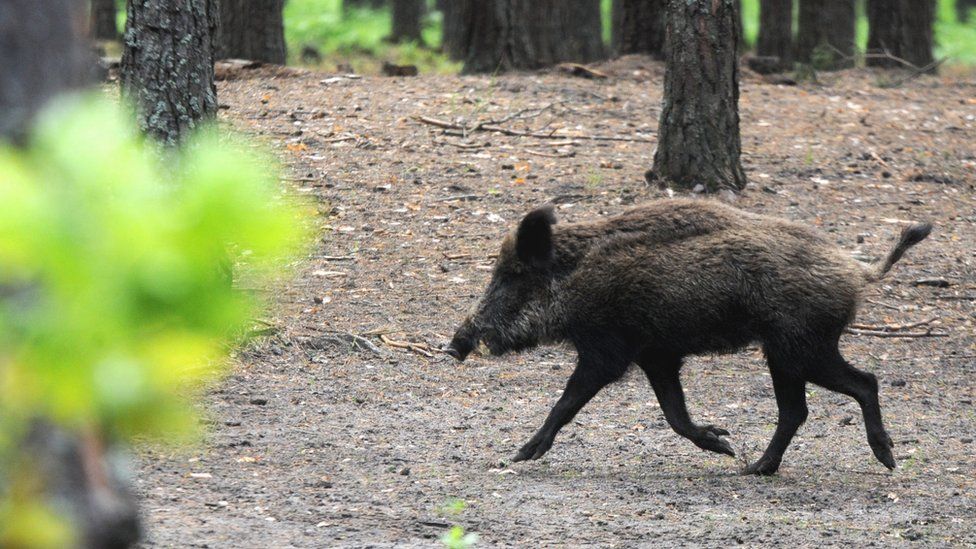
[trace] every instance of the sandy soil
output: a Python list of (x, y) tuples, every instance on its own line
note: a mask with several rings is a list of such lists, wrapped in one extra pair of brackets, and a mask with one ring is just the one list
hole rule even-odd
[[(896, 88), (879, 87), (880, 73), (853, 71), (821, 76), (820, 84), (778, 85), (744, 74), (741, 97), (743, 160), (751, 185), (734, 201), (739, 207), (817, 225), (846, 249), (876, 256), (885, 253), (906, 220), (932, 220), (938, 229), (870, 292), (857, 322), (889, 326), (938, 319), (913, 331), (933, 330), (947, 337), (885, 338), (847, 334), (842, 345), (848, 359), (881, 379), (882, 409), (900, 467), (890, 474), (871, 456), (857, 405), (851, 399), (809, 386), (810, 415), (774, 478), (739, 477), (743, 461), (702, 452), (668, 428), (646, 380), (632, 372), (600, 394), (563, 432), (541, 461), (511, 465), (508, 460), (541, 424), (575, 365), (571, 348), (544, 348), (502, 359), (475, 355), (461, 366), (436, 350), (482, 292), (499, 238), (531, 207), (551, 200), (564, 221), (609, 214), (667, 193), (645, 184), (660, 111), (663, 66), (638, 57), (602, 65), (610, 79), (590, 80), (557, 73), (486, 77), (352, 78), (287, 70), (250, 70), (218, 85), (223, 118), (231, 125), (264, 138), (279, 151), (291, 174), (285, 183), (314, 198), (327, 231), (297, 277), (275, 296), (279, 306), (268, 331), (239, 354), (236, 369), (205, 401), (212, 425), (203, 445), (185, 452), (141, 451), (137, 473), (151, 547), (433, 547), (451, 524), (479, 534), (482, 546), (877, 546), (962, 546), (976, 543), (976, 158), (976, 83), (923, 77)], [(758, 349), (738, 355), (690, 359), (682, 376), (694, 419), (728, 428), (739, 457), (758, 458), (777, 419), (771, 385)], [(554, 133), (556, 139), (526, 138), (481, 131), (456, 136), (412, 118), (421, 115), (470, 127), (493, 120), (506, 128)], [(947, 287), (915, 284), (926, 277), (942, 279)], [(632, 141), (586, 140), (583, 136), (620, 136)]]

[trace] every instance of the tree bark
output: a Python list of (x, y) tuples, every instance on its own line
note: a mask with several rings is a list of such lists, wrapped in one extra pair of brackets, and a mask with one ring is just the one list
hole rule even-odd
[(84, 38), (88, 15), (83, 4), (74, 0), (2, 0), (0, 4), (0, 67), (3, 67), (0, 82), (0, 139), (22, 143), (35, 113), (57, 95), (89, 83), (93, 76), (94, 61)]
[(796, 56), (799, 61), (812, 64), (816, 69), (833, 70), (854, 66), (854, 58), (856, 21), (855, 0), (799, 0), (798, 29), (796, 48)]
[(414, 41), (412, 42), (422, 42), (421, 29), (421, 21), (424, 11), (424, 4), (423, 0), (393, 0), (392, 19), (392, 29), (390, 40), (395, 43)]
[(275, 64), (285, 64), (287, 55), (282, 14), (284, 0), (219, 0), (220, 8), (220, 22), (217, 41), (217, 59), (236, 58), (258, 61)]
[(190, 131), (203, 121), (214, 117), (217, 105), (214, 77), (214, 38), (218, 23), (218, 7), (215, 0), (186, 0), (176, 3), (166, 0), (128, 0), (124, 50), (121, 63), (121, 84), (123, 96), (137, 108), (140, 128), (147, 134), (165, 144), (172, 146), (180, 144)]
[(641, 53), (648, 54), (657, 59), (664, 59), (666, 0), (614, 0), (612, 34), (613, 52), (620, 55)]
[(886, 67), (906, 67), (896, 57), (920, 68), (928, 66), (933, 63), (933, 27), (935, 11), (935, 0), (867, 0), (867, 12), (869, 24), (869, 33), (867, 49), (868, 57), (866, 61), (869, 66)]
[(91, 0), (91, 36), (96, 39), (105, 40), (115, 40), (119, 38), (116, 16), (116, 5), (115, 0)]
[(778, 59), (774, 64), (781, 70), (787, 70), (792, 67), (793, 55), (793, 38), (792, 34), (793, 12), (793, 0), (760, 0), (760, 24), (756, 52), (758, 56)]
[(741, 150), (738, 109), (737, 27), (734, 0), (667, 0), (667, 23), (666, 67), (663, 110), (659, 121), (658, 144), (649, 178), (656, 178), (677, 188), (692, 189), (700, 184), (709, 193), (723, 188), (738, 190), (746, 185), (746, 177), (740, 161)]
[(602, 57), (603, 50), (599, 0), (472, 0), (463, 25), (464, 33), (467, 37), (467, 48), (463, 73), (472, 73), (527, 69), (536, 69), (567, 61), (588, 62)]
[(449, 58), (456, 61), (463, 60), (468, 53), (469, 39), (466, 27), (466, 23), (471, 16), (471, 11), (473, 7), (473, 0), (446, 0), (442, 6), (442, 48)]

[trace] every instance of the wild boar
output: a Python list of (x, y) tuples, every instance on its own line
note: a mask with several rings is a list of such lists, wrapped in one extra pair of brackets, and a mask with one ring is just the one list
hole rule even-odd
[(515, 454), (514, 461), (541, 458), (551, 447), (556, 435), (602, 387), (620, 378), (633, 362), (644, 371), (673, 430), (703, 449), (734, 456), (724, 428), (694, 423), (688, 415), (679, 376), (684, 356), (733, 352), (755, 342), (762, 346), (770, 371), (779, 412), (777, 428), (763, 456), (743, 470), (744, 474), (775, 474), (794, 434), (807, 417), (805, 389), (807, 381), (855, 398), (862, 410), (869, 444), (876, 458), (889, 469), (895, 468), (891, 440), (882, 423), (876, 376), (853, 367), (839, 352), (838, 339), (855, 315), (862, 291), (869, 283), (879, 280), (907, 249), (929, 236), (931, 224), (915, 224), (907, 227), (885, 260), (871, 265), (857, 261), (813, 229), (789, 221), (748, 213), (714, 201), (676, 199), (650, 202), (617, 216), (596, 221), (558, 225), (551, 206), (530, 211), (502, 244), (489, 285), (473, 313), (460, 325), (446, 351), (462, 362), (480, 340), (495, 356), (548, 343), (570, 342), (578, 352), (578, 363), (562, 394), (539, 431)]

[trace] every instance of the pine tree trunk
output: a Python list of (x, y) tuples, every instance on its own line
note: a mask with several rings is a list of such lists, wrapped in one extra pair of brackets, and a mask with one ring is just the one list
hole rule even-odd
[(93, 38), (104, 40), (114, 40), (119, 39), (116, 16), (116, 7), (115, 0), (91, 0), (91, 34)]
[(812, 64), (816, 69), (833, 70), (854, 66), (854, 59), (856, 20), (855, 0), (799, 0), (798, 30), (796, 49), (796, 56), (799, 61)]
[(74, 0), (2, 0), (0, 4), (0, 65), (2, 72), (0, 79), (0, 140), (23, 141), (35, 113), (57, 95), (89, 83), (93, 75), (94, 61), (82, 35), (88, 15), (83, 4)]
[(390, 39), (394, 43), (414, 41), (419, 43), (422, 42), (421, 30), (421, 21), (424, 7), (423, 0), (393, 0), (392, 19), (392, 31)]
[(692, 189), (700, 184), (710, 193), (722, 188), (741, 189), (746, 185), (746, 177), (740, 162), (741, 151), (738, 109), (738, 73), (736, 47), (738, 41), (734, 0), (667, 0), (667, 23), (666, 67), (663, 110), (659, 121), (658, 144), (650, 176), (681, 189)]
[(478, 0), (471, 2), (463, 27), (468, 40), (463, 73), (493, 72), (510, 70), (537, 69), (565, 61), (588, 62), (602, 57), (603, 49), (599, 5), (599, 0)]
[(456, 61), (464, 59), (468, 51), (469, 38), (466, 29), (466, 23), (471, 16), (470, 12), (473, 7), (473, 0), (448, 0), (443, 3), (442, 10), (442, 48), (449, 58)]
[(282, 14), (284, 0), (217, 0), (220, 6), (220, 24), (216, 42), (217, 46), (216, 59), (238, 58), (277, 64), (285, 64), (287, 55)]
[(214, 38), (219, 18), (217, 0), (186, 0), (176, 3), (166, 0), (128, 0), (124, 50), (121, 65), (121, 84), (124, 97), (138, 108), (140, 129), (164, 144), (174, 146), (180, 144), (187, 134), (201, 122), (213, 118), (217, 105), (214, 81)]
[(758, 56), (777, 59), (773, 64), (780, 70), (787, 70), (792, 67), (793, 47), (792, 25), (793, 21), (793, 0), (760, 0), (760, 24), (756, 52)]
[(664, 58), (666, 0), (614, 0), (614, 23), (612, 29), (614, 52), (619, 55), (641, 53), (648, 54), (658, 59)]
[(906, 67), (900, 59), (920, 68), (933, 64), (933, 27), (935, 11), (935, 0), (867, 0), (867, 12), (869, 24), (869, 34), (867, 50), (867, 65), (891, 68)]

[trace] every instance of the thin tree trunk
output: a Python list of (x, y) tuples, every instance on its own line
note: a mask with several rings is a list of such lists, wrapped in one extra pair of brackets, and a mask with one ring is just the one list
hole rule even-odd
[(121, 83), (123, 96), (138, 108), (140, 129), (167, 145), (178, 145), (200, 122), (213, 118), (217, 105), (214, 77), (214, 37), (218, 23), (218, 7), (215, 0), (186, 0), (176, 3), (166, 0), (127, 0), (126, 40), (121, 65)]
[(217, 41), (217, 59), (238, 58), (277, 64), (285, 64), (287, 55), (282, 14), (284, 0), (218, 0), (220, 5), (220, 23)]
[(0, 140), (23, 141), (35, 113), (57, 95), (89, 83), (93, 76), (94, 61), (85, 39), (88, 15), (83, 4), (74, 0), (2, 0), (0, 4), (0, 65), (3, 69), (0, 79)]
[(614, 23), (612, 29), (614, 52), (621, 55), (626, 54), (643, 53), (648, 54), (658, 59), (664, 59), (666, 0), (614, 0)]
[(463, 60), (468, 52), (469, 37), (466, 31), (466, 23), (471, 16), (474, 0), (448, 0), (443, 3), (442, 10), (442, 48), (451, 60)]
[(746, 177), (740, 161), (741, 150), (738, 109), (737, 27), (734, 0), (668, 0), (667, 25), (666, 67), (663, 110), (659, 121), (658, 144), (650, 176), (678, 188), (691, 189), (700, 184), (710, 193), (722, 188), (741, 189), (746, 185)]
[(91, 0), (91, 36), (97, 39), (106, 40), (114, 40), (119, 39), (116, 16), (116, 5), (115, 0)]
[(421, 21), (424, 9), (423, 0), (393, 0), (392, 19), (392, 29), (390, 40), (395, 43), (409, 41), (418, 42), (422, 42), (421, 30)]
[(777, 59), (773, 64), (780, 70), (788, 70), (792, 65), (793, 38), (792, 34), (793, 12), (793, 0), (760, 0), (760, 24), (756, 52), (758, 56)]
[(929, 66), (933, 61), (933, 27), (935, 11), (935, 0), (867, 0), (867, 12), (869, 24), (868, 52), (867, 62), (868, 66), (887, 67), (905, 67), (903, 60), (919, 68)]
[(816, 69), (833, 70), (854, 66), (854, 59), (856, 20), (855, 0), (799, 0), (798, 30), (796, 49), (796, 56), (799, 61), (812, 64)]
[(598, 0), (480, 0), (471, 2), (463, 27), (467, 40), (464, 73), (472, 73), (541, 68), (565, 61), (588, 62), (602, 57), (602, 31)]

